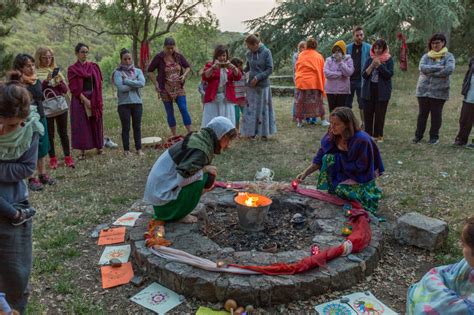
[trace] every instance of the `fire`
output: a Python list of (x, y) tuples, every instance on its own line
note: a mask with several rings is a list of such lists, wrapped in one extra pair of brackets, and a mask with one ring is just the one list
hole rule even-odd
[(259, 197), (255, 197), (249, 196), (246, 192), (246, 197), (247, 197), (244, 202), (246, 206), (251, 207), (257, 207), (258, 205), (258, 203)]

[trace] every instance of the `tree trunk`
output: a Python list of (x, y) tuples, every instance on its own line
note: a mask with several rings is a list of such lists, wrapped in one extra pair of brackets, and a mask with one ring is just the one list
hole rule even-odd
[(136, 38), (132, 38), (132, 53), (134, 64), (137, 66), (139, 66), (140, 62), (139, 58), (139, 54), (138, 39)]

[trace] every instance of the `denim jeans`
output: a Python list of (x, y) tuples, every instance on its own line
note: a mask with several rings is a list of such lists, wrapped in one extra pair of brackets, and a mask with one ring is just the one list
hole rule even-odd
[[(192, 121), (187, 108), (186, 96), (179, 96), (176, 98), (176, 102), (178, 106), (178, 108), (182, 116), (183, 122), (185, 126), (191, 125)], [(163, 102), (164, 104), (167, 115), (167, 120), (169, 127), (175, 127), (176, 125), (176, 120), (175, 120), (173, 103), (174, 102), (171, 101), (167, 102)]]
[(26, 306), (29, 294), (28, 285), (32, 264), (32, 219), (19, 226), (14, 226), (6, 219), (0, 217), (0, 292), (6, 293), (6, 298), (11, 307), (23, 314)]

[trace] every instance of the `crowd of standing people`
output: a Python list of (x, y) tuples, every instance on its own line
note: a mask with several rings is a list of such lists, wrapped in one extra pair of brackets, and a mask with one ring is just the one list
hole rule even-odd
[[(68, 67), (66, 77), (55, 62), (53, 49), (41, 46), (33, 56), (24, 53), (16, 55), (8, 81), (0, 86), (0, 237), (12, 242), (0, 242), (0, 292), (5, 292), (8, 303), (23, 313), (27, 298), (26, 290), (32, 262), (31, 222), (36, 211), (28, 201), (28, 190), (37, 191), (56, 183), (47, 170), (47, 155), (50, 170), (59, 166), (55, 148), (55, 134), (59, 135), (65, 167), (75, 168), (72, 149), (79, 150), (78, 161), (87, 158), (86, 151), (93, 150), (99, 155), (104, 154), (104, 124), (103, 77), (99, 65), (88, 60), (89, 46), (79, 42), (74, 49), (78, 61)], [(201, 130), (193, 133), (192, 120), (188, 109), (185, 86), (191, 67), (185, 57), (177, 51), (175, 40), (170, 37), (165, 39), (162, 51), (153, 58), (147, 68), (148, 76), (165, 108), (168, 126), (173, 136), (178, 136), (174, 107), (176, 102), (187, 136), (164, 152), (156, 162), (148, 178), (144, 198), (154, 205), (156, 219), (165, 221), (185, 219), (197, 204), (202, 193), (211, 189), (218, 171), (211, 163), (215, 155), (228, 148), (236, 137), (266, 140), (277, 131), (269, 77), (273, 71), (272, 53), (261, 41), (258, 35), (252, 34), (245, 38), (246, 61), (231, 57), (225, 45), (216, 46), (211, 60), (202, 68), (200, 89), (203, 104)], [(318, 119), (329, 129), (321, 141), (321, 147), (309, 166), (296, 177), (299, 182), (319, 170), (318, 187), (342, 198), (360, 202), (366, 210), (376, 214), (381, 192), (375, 181), (385, 170), (377, 144), (384, 141), (385, 118), (391, 96), (394, 65), (386, 40), (378, 39), (371, 45), (365, 42), (363, 28), (355, 27), (353, 33), (354, 42), (348, 45), (342, 40), (335, 41), (330, 56), (325, 59), (319, 51), (316, 39), (311, 37), (298, 45), (298, 51), (294, 56), (295, 93), (293, 115), (298, 127)], [(435, 34), (428, 40), (429, 51), (420, 60), (420, 73), (416, 89), (419, 107), (414, 143), (422, 142), (429, 115), (431, 119), (428, 144), (439, 144), (443, 105), (449, 97), (451, 75), (455, 66), (454, 56), (448, 51), (444, 34)], [(145, 85), (145, 73), (134, 65), (131, 53), (122, 48), (118, 67), (113, 72), (111, 78), (117, 94), (117, 110), (122, 129), (121, 136), (125, 154), (130, 155), (130, 131), (132, 127), (136, 155), (142, 155), (141, 132), (143, 105), (141, 90)], [(474, 120), (474, 59), (472, 59), (464, 79), (462, 91), (464, 98), (461, 114), (459, 131), (454, 143), (457, 147), (467, 145)], [(351, 109), (354, 95), (358, 103), (362, 126)], [(465, 243), (472, 246), (472, 236), (468, 236)], [(329, 113), (323, 107), (327, 97)], [(70, 138), (68, 130), (69, 118), (71, 127)]]

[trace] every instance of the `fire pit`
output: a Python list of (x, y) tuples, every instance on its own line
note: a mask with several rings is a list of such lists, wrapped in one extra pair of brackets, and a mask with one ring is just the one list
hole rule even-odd
[(237, 210), (239, 221), (239, 225), (241, 229), (250, 232), (256, 232), (260, 231), (264, 229), (264, 224), (267, 218), (269, 208), (273, 201), (269, 198), (261, 195), (251, 193), (241, 192), (233, 199), (237, 205)]

